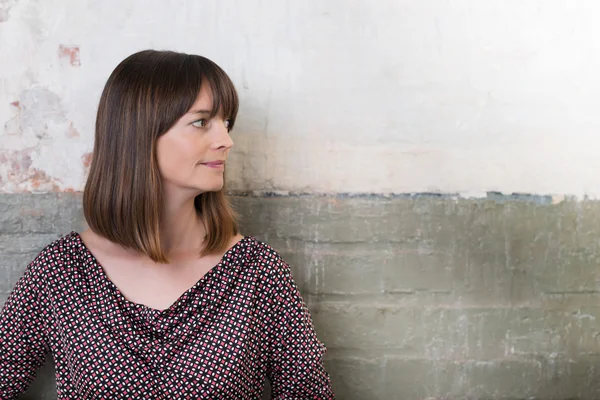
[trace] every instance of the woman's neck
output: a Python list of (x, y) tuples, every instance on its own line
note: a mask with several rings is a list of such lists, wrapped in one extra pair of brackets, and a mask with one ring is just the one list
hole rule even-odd
[(194, 204), (194, 199), (174, 204), (172, 202), (165, 205), (160, 223), (160, 232), (162, 245), (167, 254), (200, 249), (206, 235), (206, 230), (202, 223)]

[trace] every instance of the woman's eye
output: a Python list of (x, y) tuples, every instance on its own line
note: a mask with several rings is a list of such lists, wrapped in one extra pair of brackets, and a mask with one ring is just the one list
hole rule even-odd
[(229, 129), (231, 125), (231, 121), (232, 120), (228, 119), (224, 121), (225, 126), (228, 130)]
[(192, 125), (198, 128), (201, 128), (206, 127), (207, 123), (207, 120), (205, 119), (200, 119), (193, 122), (192, 121)]

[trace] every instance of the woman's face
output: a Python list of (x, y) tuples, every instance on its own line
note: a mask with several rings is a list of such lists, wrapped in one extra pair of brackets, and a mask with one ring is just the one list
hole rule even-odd
[(182, 189), (190, 189), (195, 192), (194, 196), (202, 192), (217, 191), (223, 188), (225, 163), (233, 143), (228, 131), (228, 120), (224, 120), (220, 114), (209, 120), (210, 111), (212, 107), (212, 92), (203, 87), (195, 102), (187, 113), (179, 119), (171, 129), (157, 139), (157, 160), (165, 190)]

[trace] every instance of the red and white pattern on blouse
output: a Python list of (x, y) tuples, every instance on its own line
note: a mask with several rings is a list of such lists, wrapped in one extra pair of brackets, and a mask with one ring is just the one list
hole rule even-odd
[(260, 399), (267, 378), (272, 382), (272, 399), (334, 399), (330, 379), (321, 362), (327, 348), (317, 339), (310, 315), (294, 281), (289, 267), (272, 248), (250, 236), (246, 236), (225, 253), (221, 261), (166, 310), (158, 310), (127, 300), (110, 279), (76, 232), (72, 232), (46, 247), (27, 268), (8, 298), (0, 314), (0, 399), (14, 399), (29, 386), (50, 350), (56, 369), (57, 399)]

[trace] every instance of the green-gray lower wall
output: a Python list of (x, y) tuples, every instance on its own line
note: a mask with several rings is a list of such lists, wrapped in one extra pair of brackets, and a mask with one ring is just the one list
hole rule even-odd
[[(274, 246), (289, 264), (311, 310), (318, 335), (329, 349), (325, 362), (339, 400), (404, 399), (600, 399), (600, 202), (567, 200), (555, 205), (546, 197), (490, 196), (486, 199), (469, 200), (447, 196), (420, 195), (391, 197), (361, 196), (231, 197), (242, 218), (242, 231)], [(67, 232), (83, 228), (80, 194), (60, 193), (52, 194), (0, 194), (0, 305), (4, 302), (25, 267), (44, 245)], [(51, 366), (48, 362), (24, 398), (56, 399)]]

